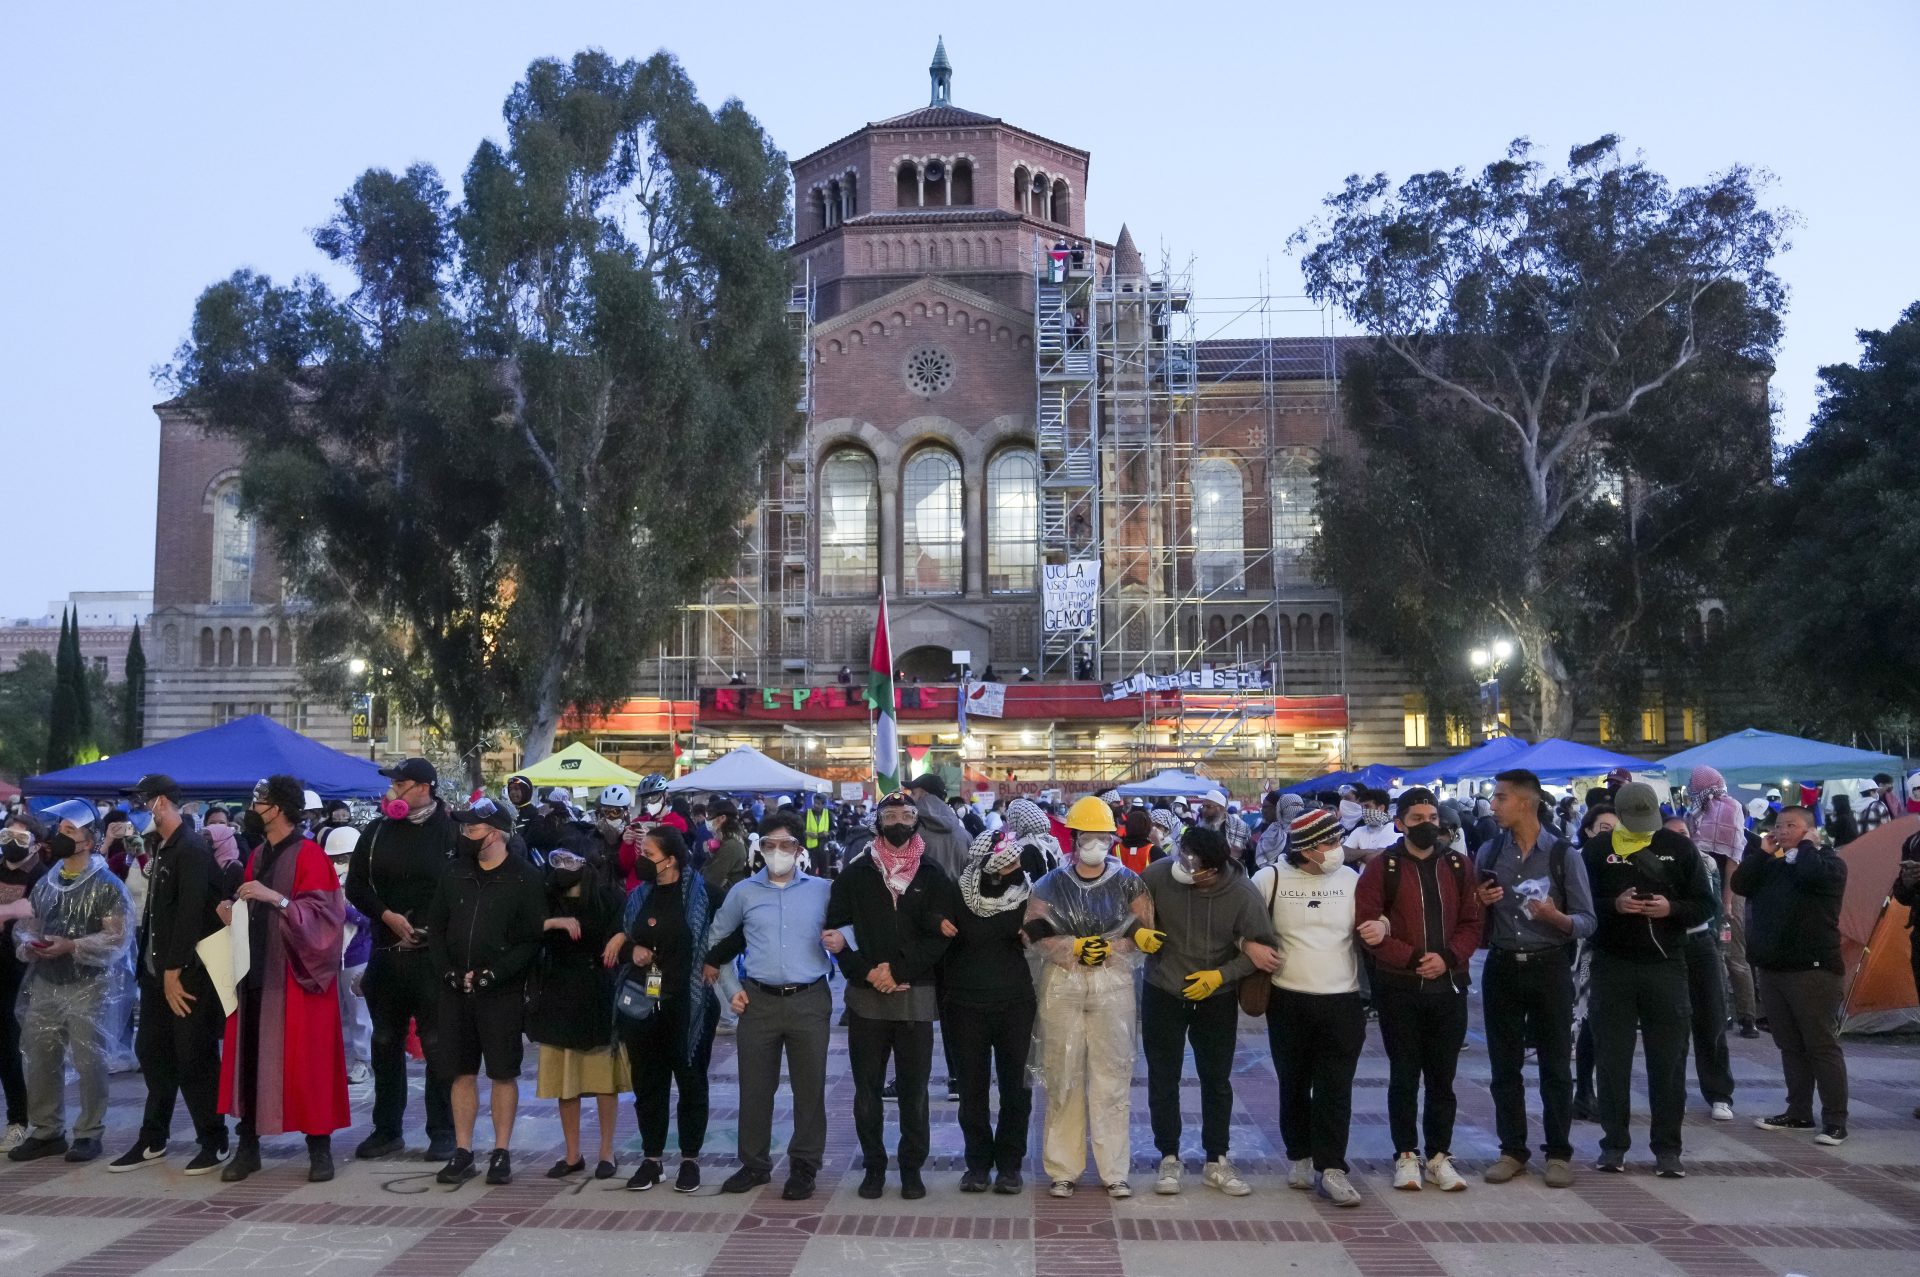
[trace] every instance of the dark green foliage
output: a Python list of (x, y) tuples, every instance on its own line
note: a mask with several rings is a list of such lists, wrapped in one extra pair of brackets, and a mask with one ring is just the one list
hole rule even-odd
[(678, 64), (664, 53), (638, 64), (587, 51), (568, 63), (537, 61), (505, 102), (506, 143), (482, 142), (464, 176), (464, 202), (456, 204), (428, 166), (359, 178), (315, 243), (358, 282), (344, 299), (311, 279), (283, 287), (245, 270), (205, 291), (171, 377), (202, 417), (246, 446), (243, 498), (273, 541), (308, 614), (307, 660), (341, 688), (344, 657), (360, 656), (384, 671), (379, 689), (469, 753), (499, 727), (518, 728), (530, 759), (546, 754), (564, 708), (624, 697), (638, 661), (676, 622), (675, 611), (733, 559), (763, 461), (783, 447), (796, 421), (791, 393), (798, 354), (785, 323), (786, 162), (738, 101), (708, 111)]
[(52, 710), (57, 669), (53, 658), (41, 651), (22, 652), (14, 669), (0, 674), (0, 774), (15, 780), (45, 770), (43, 759), (51, 742)]
[(1608, 137), (1571, 151), (1565, 172), (1547, 173), (1523, 140), (1479, 174), (1421, 173), (1392, 188), (1385, 177), (1354, 178), (1327, 199), (1328, 217), (1296, 234), (1310, 293), (1340, 306), (1375, 341), (1342, 372), (1347, 413), (1362, 451), (1324, 462), (1319, 570), (1345, 594), (1356, 633), (1411, 664), (1445, 706), (1461, 706), (1471, 691), (1466, 651), (1499, 635), (1518, 646), (1515, 727), (1528, 734), (1566, 735), (1582, 710), (1616, 708), (1642, 696), (1648, 670), (1677, 693), (1700, 679), (1696, 654), (1683, 643), (1688, 612), (1726, 588), (1724, 553), (1769, 465), (1765, 377), (1778, 337), (1785, 290), (1769, 268), (1792, 220), (1759, 202), (1765, 179), (1737, 167), (1701, 186), (1676, 190)]
[(144, 699), (146, 667), (140, 628), (136, 623), (133, 629), (125, 661), (125, 682), (122, 686), (120, 716), (120, 748), (122, 752), (141, 747), (144, 727)]

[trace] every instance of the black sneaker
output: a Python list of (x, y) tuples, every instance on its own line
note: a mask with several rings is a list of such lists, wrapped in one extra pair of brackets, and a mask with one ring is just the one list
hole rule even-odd
[(427, 1162), (443, 1162), (449, 1160), (457, 1150), (453, 1137), (442, 1137), (431, 1141), (428, 1148), (421, 1159)]
[(512, 1182), (512, 1168), (510, 1150), (497, 1148), (490, 1155), (485, 1182), (494, 1186), (507, 1185)]
[(436, 1175), (436, 1180), (439, 1184), (457, 1187), (479, 1174), (474, 1164), (474, 1156), (470, 1150), (456, 1148), (446, 1163)]
[(660, 1162), (653, 1158), (645, 1158), (626, 1184), (626, 1188), (631, 1191), (647, 1191), (658, 1185), (663, 1180), (663, 1169)]
[(1001, 1195), (1016, 1195), (1020, 1193), (1023, 1187), (1021, 1174), (1018, 1170), (1002, 1170), (996, 1176), (993, 1185), (993, 1193)]
[(787, 1201), (798, 1201), (810, 1199), (815, 1191), (815, 1173), (812, 1167), (801, 1164), (796, 1164), (791, 1167), (788, 1179), (783, 1187), (781, 1198)]
[(70, 1163), (85, 1163), (97, 1159), (102, 1153), (101, 1141), (96, 1138), (80, 1138), (74, 1140), (65, 1155), (64, 1160)]
[(886, 1082), (881, 1091), (881, 1098), (885, 1101), (898, 1101), (897, 1078)]
[(586, 1165), (584, 1158), (570, 1163), (563, 1157), (557, 1161), (545, 1175), (550, 1179), (561, 1179), (585, 1171)]
[(1742, 1019), (1739, 1023), (1738, 1035), (1743, 1039), (1756, 1039), (1760, 1037), (1760, 1031), (1753, 1019)]
[(594, 1180), (604, 1180), (612, 1178), (617, 1174), (617, 1164), (613, 1161), (601, 1161), (596, 1164), (593, 1176)]
[(213, 1146), (202, 1145), (184, 1168), (184, 1173), (189, 1176), (205, 1175), (220, 1169), (228, 1158), (228, 1148), (225, 1144)]
[(857, 1190), (858, 1196), (863, 1199), (872, 1200), (878, 1199), (884, 1194), (885, 1172), (883, 1168), (870, 1168), (865, 1171), (862, 1181)]
[(900, 1173), (902, 1199), (917, 1200), (925, 1197), (927, 1192), (921, 1173), (917, 1170), (902, 1169)]
[(221, 1182), (233, 1183), (242, 1181), (252, 1174), (261, 1170), (260, 1148), (257, 1141), (242, 1141), (237, 1150), (221, 1169)]
[(673, 1188), (676, 1192), (689, 1193), (696, 1191), (702, 1185), (698, 1162), (692, 1159), (682, 1159)]
[(125, 1153), (108, 1164), (107, 1170), (111, 1173), (124, 1173), (164, 1162), (167, 1154), (166, 1145), (148, 1146), (144, 1141), (137, 1144)]
[(1848, 1136), (1847, 1128), (1842, 1125), (1829, 1124), (1823, 1127), (1820, 1132), (1814, 1138), (1814, 1143), (1825, 1146), (1837, 1146), (1844, 1143)]
[(38, 1137), (30, 1136), (7, 1152), (7, 1158), (14, 1162), (25, 1162), (65, 1154), (69, 1148), (66, 1137), (62, 1134), (48, 1137)]
[(1624, 1174), (1624, 1153), (1609, 1151), (1603, 1151), (1595, 1164), (1595, 1169), (1604, 1173), (1617, 1174)]
[(387, 1157), (405, 1150), (405, 1142), (403, 1136), (383, 1134), (376, 1131), (364, 1139), (355, 1149), (354, 1156), (357, 1160), (370, 1160)]
[(946, 1084), (946, 1101), (957, 1103), (960, 1099), (959, 1089), (956, 1081), (949, 1079)]
[(1814, 1130), (1816, 1124), (1809, 1118), (1795, 1118), (1788, 1114), (1784, 1113), (1755, 1120), (1755, 1126), (1761, 1130), (1780, 1131)]
[(986, 1193), (990, 1186), (990, 1176), (986, 1170), (970, 1168), (963, 1172), (959, 1185), (961, 1193)]
[(722, 1183), (720, 1192), (728, 1194), (746, 1193), (771, 1181), (770, 1172), (742, 1167)]
[(1667, 1179), (1681, 1179), (1687, 1176), (1678, 1154), (1664, 1154), (1656, 1158), (1655, 1173), (1657, 1177)]

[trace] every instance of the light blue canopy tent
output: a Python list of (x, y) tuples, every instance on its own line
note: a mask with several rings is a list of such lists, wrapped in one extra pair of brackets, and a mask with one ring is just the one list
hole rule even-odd
[(1480, 745), (1455, 756), (1435, 762), (1406, 774), (1402, 782), (1409, 786), (1439, 783), (1452, 784), (1464, 778), (1485, 774), (1481, 769), (1490, 764), (1499, 764), (1494, 770), (1505, 770), (1504, 759), (1529, 748), (1529, 743), (1522, 738), (1504, 736), (1493, 738)]
[(1115, 792), (1124, 797), (1159, 798), (1191, 798), (1216, 789), (1224, 791), (1226, 787), (1223, 783), (1197, 773), (1168, 768), (1143, 780), (1115, 786)]
[(1686, 784), (1692, 768), (1704, 765), (1718, 770), (1729, 785), (1751, 785), (1788, 780), (1807, 781), (1865, 778), (1884, 772), (1899, 777), (1904, 771), (1903, 760), (1896, 756), (1749, 728), (1675, 754), (1662, 762), (1673, 784)]
[(1543, 781), (1563, 781), (1578, 777), (1603, 775), (1617, 768), (1625, 768), (1631, 772), (1659, 772), (1663, 765), (1559, 738), (1548, 738), (1527, 749), (1476, 765), (1472, 775), (1491, 776), (1500, 771), (1519, 769), (1531, 771)]

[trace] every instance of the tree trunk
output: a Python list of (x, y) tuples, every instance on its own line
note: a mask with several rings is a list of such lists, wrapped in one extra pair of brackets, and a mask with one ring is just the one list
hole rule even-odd
[(1524, 641), (1529, 673), (1535, 685), (1535, 739), (1570, 738), (1574, 725), (1576, 708), (1571, 676), (1549, 637), (1540, 634), (1527, 636)]
[(561, 715), (560, 690), (564, 658), (557, 644), (548, 656), (535, 685), (534, 702), (523, 732), (523, 748), (524, 764), (530, 765), (543, 759), (553, 752), (553, 745)]

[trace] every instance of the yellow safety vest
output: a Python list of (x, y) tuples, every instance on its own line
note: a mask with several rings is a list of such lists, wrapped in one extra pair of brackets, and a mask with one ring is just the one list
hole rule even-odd
[(830, 831), (831, 817), (829, 810), (823, 809), (808, 809), (805, 818), (805, 845), (809, 851), (817, 850), (821, 843)]

